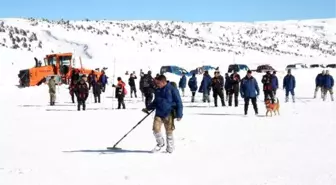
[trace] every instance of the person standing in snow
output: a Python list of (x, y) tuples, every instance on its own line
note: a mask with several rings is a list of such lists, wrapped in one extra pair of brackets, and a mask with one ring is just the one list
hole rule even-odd
[(189, 79), (188, 84), (189, 87), (191, 92), (192, 92), (191, 102), (194, 102), (195, 100), (195, 95), (198, 88), (197, 80), (196, 75), (197, 74), (193, 73), (192, 77)]
[(76, 85), (78, 82), (78, 80), (72, 81), (71, 79), (71, 82), (69, 86), (69, 92), (71, 96), (72, 103), (75, 103), (75, 89)]
[(272, 87), (273, 95), (275, 98), (276, 94), (278, 87), (278, 79), (276, 75), (276, 71), (273, 71), (272, 78)]
[(93, 90), (94, 100), (96, 104), (97, 102), (100, 103), (101, 101), (101, 99), (102, 85), (100, 81), (97, 82), (92, 84)]
[(179, 88), (180, 88), (182, 92), (182, 95), (184, 98), (185, 94), (186, 83), (187, 81), (186, 76), (184, 72), (183, 71), (182, 76), (180, 79), (179, 84)]
[(224, 95), (223, 89), (224, 87), (224, 80), (223, 76), (221, 76), (219, 71), (215, 71), (214, 76), (212, 79), (211, 86), (212, 86), (214, 101), (215, 108), (216, 107), (218, 106), (217, 102), (218, 98), (219, 95), (221, 102), (222, 106), (225, 106)]
[(242, 80), (240, 86), (240, 92), (241, 96), (244, 100), (245, 104), (244, 105), (244, 114), (247, 115), (250, 99), (252, 102), (252, 104), (256, 115), (258, 114), (257, 99), (258, 95), (259, 97), (260, 92), (257, 80), (252, 76), (252, 73), (250, 69), (249, 71), (248, 69), (247, 74)]
[(106, 75), (104, 70), (102, 70), (101, 74), (98, 80), (99, 83), (100, 81), (101, 85), (101, 91), (104, 93), (106, 89), (106, 86), (108, 82), (107, 78), (108, 80), (108, 77)]
[(126, 109), (125, 102), (124, 103), (125, 92), (124, 88), (125, 88), (124, 84), (120, 82), (119, 81), (116, 87), (116, 97), (118, 101), (118, 108), (116, 109), (121, 109), (121, 106), (124, 108), (122, 109)]
[(56, 95), (56, 82), (54, 78), (54, 76), (51, 76), (49, 81), (48, 82), (49, 91), (50, 97), (50, 106), (54, 106), (55, 105)]
[(229, 96), (229, 92), (231, 88), (232, 90), (232, 86), (230, 82), (230, 78), (228, 74), (229, 73), (225, 73), (225, 82), (224, 86), (226, 98), (226, 101), (228, 101)]
[(208, 71), (205, 71), (203, 75), (203, 80), (202, 78), (201, 84), (199, 90), (200, 93), (203, 93), (203, 100), (204, 104), (206, 102), (210, 103), (210, 99), (209, 95), (210, 97), (211, 84), (211, 80), (212, 80), (210, 75), (209, 75)]
[(265, 75), (263, 76), (261, 81), (263, 85), (264, 98), (264, 102), (266, 102), (266, 100), (270, 98), (273, 105), (275, 100), (274, 98), (272, 84), (272, 78), (273, 78), (270, 72), (271, 71), (267, 71)]
[(97, 76), (94, 71), (93, 69), (90, 74), (89, 74), (87, 79), (88, 81), (89, 86), (89, 90), (90, 90), (94, 83), (95, 84), (97, 81)]
[(177, 119), (177, 121), (181, 121), (183, 114), (183, 106), (182, 102), (181, 97), (177, 88), (173, 86), (171, 82), (167, 81), (165, 75), (161, 75), (156, 78), (156, 82), (157, 88), (155, 91), (155, 97), (154, 101), (149, 104), (143, 111), (147, 113), (151, 110), (156, 110), (153, 125), (153, 132), (157, 143), (156, 147), (151, 151), (156, 152), (161, 150), (165, 145), (164, 139), (161, 133), (161, 126), (163, 122), (166, 132), (166, 138), (167, 146), (166, 151), (171, 154), (174, 150), (174, 146), (173, 131), (175, 130), (174, 119)]
[(296, 86), (296, 82), (295, 78), (291, 73), (291, 69), (288, 69), (288, 74), (284, 77), (283, 82), (283, 89), (285, 89), (286, 95), (285, 93), (286, 97), (286, 98), (285, 102), (288, 102), (289, 98), (289, 93), (291, 93), (292, 97), (292, 101), (295, 102), (295, 94), (294, 90)]
[(321, 98), (323, 99), (324, 92), (323, 87), (323, 81), (325, 73), (325, 70), (322, 70), (322, 73), (320, 73), (316, 76), (315, 81), (316, 86), (314, 94), (314, 98), (316, 98), (318, 90), (322, 91), (321, 92)]
[(230, 85), (231, 89), (229, 91), (229, 98), (228, 102), (229, 106), (232, 106), (232, 99), (234, 95), (234, 99), (235, 107), (238, 107), (238, 96), (240, 91), (239, 90), (240, 85), (239, 87), (239, 85), (241, 80), (240, 76), (237, 71), (236, 69), (233, 74), (230, 75), (230, 83), (231, 83)]
[(81, 80), (76, 84), (75, 90), (75, 94), (77, 98), (77, 104), (78, 102), (77, 109), (79, 112), (81, 108), (82, 105), (82, 109), (83, 111), (86, 110), (86, 101), (89, 95), (89, 89), (87, 83), (85, 81), (86, 76), (84, 75), (83, 75)]
[(134, 73), (131, 73), (129, 78), (128, 83), (130, 87), (131, 92), (130, 93), (132, 99), (133, 96), (133, 92), (136, 99), (137, 97), (136, 90), (135, 79), (137, 79), (137, 78)]
[(326, 72), (324, 76), (323, 75), (322, 85), (324, 92), (323, 97), (323, 101), (327, 100), (326, 99), (327, 94), (329, 91), (331, 98), (331, 100), (334, 101), (333, 92), (334, 80), (332, 76), (330, 75), (329, 70), (326, 70)]
[(154, 80), (151, 74), (152, 74), (151, 71), (147, 71), (149, 72), (143, 76), (140, 80), (140, 86), (142, 89), (143, 94), (144, 92), (145, 100), (145, 105), (147, 106), (151, 103), (153, 99), (153, 95), (155, 90), (155, 87)]

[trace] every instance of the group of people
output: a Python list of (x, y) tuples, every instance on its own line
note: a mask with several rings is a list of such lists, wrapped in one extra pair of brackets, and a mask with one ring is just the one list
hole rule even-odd
[[(197, 79), (194, 73), (188, 82), (188, 86), (192, 94), (191, 98), (191, 102), (195, 102), (195, 98), (196, 92), (202, 93), (203, 96), (202, 101), (210, 103), (210, 95), (211, 91), (213, 92), (214, 106), (217, 107), (218, 105), (218, 99), (219, 97), (222, 106), (226, 106), (225, 102), (228, 101), (228, 106), (232, 106), (234, 101), (234, 106), (238, 108), (239, 93), (244, 100), (244, 110), (245, 116), (247, 113), (250, 100), (251, 101), (256, 114), (258, 114), (257, 99), (260, 93), (259, 85), (255, 78), (252, 75), (252, 71), (249, 70), (244, 78), (241, 78), (237, 71), (233, 71), (235, 72), (230, 75), (226, 73), (224, 78), (219, 71), (214, 71), (214, 77), (211, 77), (208, 71), (204, 71), (202, 80), (198, 89), (198, 84)], [(263, 84), (264, 100), (270, 99), (274, 104), (276, 92), (279, 87), (278, 79), (275, 70), (272, 74), (269, 70), (262, 78), (261, 83)], [(284, 77), (283, 82), (283, 87), (286, 91), (286, 103), (289, 99), (289, 92), (292, 96), (293, 103), (295, 101), (295, 95), (294, 91), (295, 87), (295, 77), (291, 74), (291, 70), (288, 70), (288, 74)], [(184, 93), (186, 86), (185, 84), (186, 80), (185, 74), (183, 74), (179, 82), (179, 87), (184, 95)]]
[[(100, 77), (99, 75), (99, 79), (93, 70), (92, 70), (88, 77), (85, 75), (80, 76), (80, 71), (77, 69), (73, 69), (71, 75), (69, 87), (69, 95), (70, 93), (72, 103), (75, 103), (75, 96), (77, 100), (77, 109), (78, 111), (82, 110), (86, 110), (86, 102), (89, 95), (89, 91), (92, 89), (95, 103), (100, 103), (101, 101), (101, 93), (106, 91), (105, 90), (106, 86), (108, 77), (106, 76), (104, 71), (102, 71)], [(55, 105), (56, 95), (56, 86), (57, 84), (54, 78), (52, 75), (48, 83), (50, 98), (50, 105), (53, 106)]]

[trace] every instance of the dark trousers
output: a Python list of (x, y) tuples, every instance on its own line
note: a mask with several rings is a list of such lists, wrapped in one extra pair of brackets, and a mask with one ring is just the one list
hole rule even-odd
[(145, 96), (145, 105), (146, 107), (152, 102), (153, 98), (153, 93), (148, 92), (144, 94)]
[(275, 96), (277, 91), (275, 88), (273, 91), (273, 95)]
[(237, 92), (235, 92), (232, 90), (229, 91), (229, 96), (228, 105), (231, 106), (232, 106), (232, 99), (234, 95), (234, 101), (235, 107), (238, 107), (238, 97), (239, 93)]
[(101, 99), (101, 95), (99, 94), (94, 94), (94, 100), (96, 104), (97, 102), (100, 103)]
[(70, 92), (72, 103), (75, 103), (75, 97), (74, 92)]
[(214, 90), (213, 94), (214, 100), (214, 104), (217, 108), (218, 105), (217, 101), (218, 103), (218, 95), (220, 98), (222, 106), (225, 106), (224, 95), (224, 94), (223, 90), (220, 90), (216, 91)]
[(272, 102), (273, 104), (275, 100), (274, 101), (274, 97), (273, 90), (264, 90), (264, 102), (266, 102), (266, 100), (270, 98)]
[(191, 102), (194, 102), (195, 100), (195, 98), (196, 92), (192, 92), (192, 95)]
[(244, 98), (244, 103), (245, 101), (244, 108), (244, 112), (246, 116), (247, 114), (249, 105), (250, 99), (251, 101), (256, 115), (257, 114), (258, 114), (257, 99), (256, 97), (247, 97), (249, 98)]
[(81, 108), (82, 105), (82, 109), (85, 110), (86, 109), (86, 105), (85, 100), (80, 100), (79, 98), (77, 101), (78, 103), (77, 108), (79, 112)]
[(135, 86), (131, 86), (131, 91), (130, 94), (132, 99), (133, 95), (132, 97), (133, 94), (134, 93), (135, 98), (137, 98), (136, 89), (136, 87)]
[(122, 109), (121, 108), (122, 105), (123, 109), (127, 108), (125, 106), (124, 97), (118, 97), (118, 109)]

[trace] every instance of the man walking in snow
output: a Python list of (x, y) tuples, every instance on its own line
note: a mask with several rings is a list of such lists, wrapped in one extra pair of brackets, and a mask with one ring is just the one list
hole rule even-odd
[(276, 71), (273, 71), (272, 78), (272, 87), (273, 95), (275, 98), (276, 94), (278, 87), (278, 79), (276, 75)]
[(315, 79), (315, 82), (316, 86), (314, 94), (314, 98), (316, 98), (318, 90), (322, 91), (321, 92), (321, 97), (322, 99), (324, 94), (323, 85), (323, 81), (325, 73), (325, 70), (321, 70), (323, 71), (317, 75)]
[(234, 101), (235, 107), (238, 107), (238, 96), (240, 91), (239, 90), (239, 84), (241, 80), (240, 76), (236, 70), (235, 71), (234, 73), (230, 75), (230, 83), (231, 83), (230, 85), (231, 89), (229, 91), (229, 98), (228, 102), (229, 106), (232, 106), (232, 99), (234, 95)]
[(152, 102), (153, 98), (153, 94), (155, 90), (155, 86), (151, 71), (147, 71), (149, 72), (143, 76), (140, 80), (140, 88), (141, 88), (143, 93), (145, 97), (145, 105), (147, 106)]
[(259, 87), (257, 81), (252, 75), (252, 74), (251, 70), (248, 70), (247, 74), (242, 80), (240, 86), (240, 92), (241, 96), (244, 100), (245, 103), (244, 108), (244, 114), (247, 115), (249, 103), (250, 99), (252, 102), (252, 103), (256, 116), (258, 113), (257, 100), (257, 96), (258, 98), (260, 92)]
[(331, 98), (331, 100), (334, 101), (333, 92), (334, 81), (333, 77), (329, 74), (329, 70), (326, 70), (326, 72), (324, 76), (322, 81), (322, 85), (324, 92), (323, 97), (323, 101), (327, 100), (326, 99), (327, 94), (329, 91)]
[(49, 91), (50, 97), (50, 105), (53, 106), (55, 105), (56, 95), (56, 82), (54, 78), (54, 76), (51, 76), (49, 81), (48, 82)]
[(212, 79), (212, 84), (211, 82), (213, 92), (214, 102), (215, 107), (219, 106), (218, 105), (218, 96), (219, 96), (221, 103), (222, 106), (225, 106), (224, 95), (224, 80), (223, 76), (221, 76), (219, 71), (215, 71), (214, 75), (215, 75)]
[(192, 77), (189, 79), (188, 84), (189, 87), (191, 92), (192, 92), (191, 102), (194, 102), (195, 100), (195, 95), (198, 88), (197, 80), (196, 75), (197, 74), (193, 73)]
[(86, 109), (86, 101), (89, 95), (89, 88), (86, 82), (85, 81), (86, 77), (87, 76), (83, 75), (81, 80), (76, 84), (75, 89), (75, 94), (77, 98), (77, 104), (78, 102), (77, 109), (79, 112), (81, 108), (82, 105), (82, 110), (85, 111)]
[(225, 72), (225, 82), (224, 86), (226, 98), (226, 101), (228, 101), (230, 89), (232, 88), (232, 85), (230, 81), (230, 77), (227, 72), (226, 74)]
[(179, 88), (180, 88), (182, 92), (182, 96), (184, 97), (185, 95), (185, 91), (187, 79), (186, 78), (185, 73), (183, 73), (181, 78), (180, 79), (179, 84)]
[(131, 73), (129, 78), (128, 83), (130, 87), (130, 94), (132, 99), (133, 95), (133, 92), (135, 97), (136, 99), (137, 97), (137, 93), (136, 95), (137, 91), (136, 90), (135, 79), (137, 79), (137, 78), (134, 73)]
[(156, 147), (153, 150), (153, 152), (157, 152), (161, 150), (161, 149), (165, 144), (164, 139), (161, 133), (161, 126), (163, 122), (166, 132), (166, 139), (167, 145), (166, 152), (172, 153), (174, 149), (174, 145), (173, 132), (175, 130), (174, 119), (177, 119), (177, 121), (181, 121), (183, 114), (183, 106), (181, 98), (179, 92), (177, 88), (173, 86), (171, 82), (167, 81), (165, 75), (161, 75), (156, 78), (156, 82), (157, 88), (155, 92), (155, 97), (154, 101), (149, 104), (143, 111), (148, 113), (148, 111), (156, 109), (156, 111), (154, 119), (153, 128), (154, 135), (157, 143)]
[(289, 93), (291, 93), (292, 97), (292, 101), (295, 102), (295, 94), (294, 90), (296, 86), (296, 82), (295, 78), (291, 73), (291, 69), (288, 69), (288, 74), (284, 77), (283, 82), (283, 89), (285, 89), (286, 95), (286, 102), (288, 102), (289, 98)]
[(203, 100), (204, 104), (206, 102), (210, 103), (210, 96), (209, 98), (211, 87), (211, 77), (208, 72), (209, 71), (205, 71), (203, 75), (203, 80), (202, 78), (201, 84), (199, 90), (200, 93), (203, 93)]

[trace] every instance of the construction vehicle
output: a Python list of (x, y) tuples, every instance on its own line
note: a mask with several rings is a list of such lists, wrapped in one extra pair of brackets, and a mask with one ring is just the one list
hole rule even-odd
[(38, 86), (45, 82), (48, 77), (52, 76), (56, 76), (60, 77), (62, 84), (68, 84), (70, 80), (72, 73), (73, 69), (78, 69), (81, 75), (89, 75), (93, 70), (99, 79), (101, 73), (98, 69), (94, 70), (90, 69), (83, 69), (81, 58), (79, 56), (80, 68), (75, 68), (73, 64), (75, 60), (72, 53), (59, 53), (57, 54), (48, 54), (44, 59), (44, 65), (39, 61), (35, 57), (35, 67), (28, 69), (20, 70), (18, 76), (20, 80), (19, 81), (20, 86), (23, 87)]

